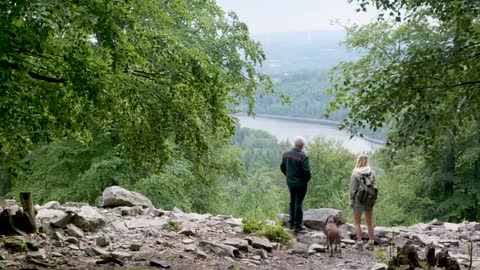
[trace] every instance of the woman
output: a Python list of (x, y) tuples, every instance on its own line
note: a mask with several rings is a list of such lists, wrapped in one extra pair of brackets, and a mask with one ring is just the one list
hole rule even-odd
[[(353, 210), (355, 230), (357, 239), (355, 249), (359, 250), (363, 250), (361, 223), (362, 212), (365, 212), (366, 221), (368, 229), (368, 234), (369, 240), (365, 248), (369, 250), (374, 250), (374, 230), (372, 221), (373, 211), (373, 206), (376, 200), (377, 190), (375, 184), (375, 172), (368, 166), (368, 156), (363, 154), (358, 156), (355, 167), (352, 173), (351, 179), (350, 200), (350, 206)], [(374, 196), (370, 194), (372, 189), (374, 192)]]

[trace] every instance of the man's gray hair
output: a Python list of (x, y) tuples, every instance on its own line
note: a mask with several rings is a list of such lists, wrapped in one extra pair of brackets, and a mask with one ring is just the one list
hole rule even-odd
[(299, 136), (297, 136), (297, 138), (296, 136), (293, 142), (295, 147), (296, 146), (300, 146), (305, 145), (305, 139), (303, 137)]

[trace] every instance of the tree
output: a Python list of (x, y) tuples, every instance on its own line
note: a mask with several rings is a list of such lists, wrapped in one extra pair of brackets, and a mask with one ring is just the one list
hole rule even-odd
[(269, 78), (254, 69), (266, 59), (259, 44), (250, 39), (247, 27), (234, 13), (225, 14), (213, 0), (198, 0), (94, 1), (5, 1), (0, 1), (0, 130), (0, 151), (14, 156), (23, 156), (35, 145), (71, 135), (82, 141), (91, 141), (92, 129), (100, 129), (118, 140), (117, 151), (136, 163), (163, 166), (175, 150), (191, 159), (208, 158), (208, 142), (211, 138), (222, 140), (233, 134), (236, 125), (229, 114), (235, 104), (247, 99), (251, 113), (254, 103), (254, 94), (259, 87), (269, 94), (273, 89)]
[[(338, 64), (332, 71), (332, 78), (335, 83), (333, 90), (337, 95), (336, 102), (330, 104), (330, 111), (344, 105), (349, 111), (343, 125), (354, 132), (369, 125), (373, 130), (389, 124), (396, 132), (389, 139), (390, 143), (402, 145), (425, 142), (430, 143), (441, 137), (453, 132), (452, 127), (463, 125), (479, 116), (480, 98), (478, 88), (480, 84), (480, 71), (477, 59), (480, 55), (478, 51), (480, 44), (480, 36), (473, 35), (459, 41), (456, 29), (446, 25), (433, 23), (426, 17), (422, 17), (399, 25), (381, 21), (362, 27), (354, 26), (348, 29), (349, 37), (345, 44), (353, 49), (363, 50), (367, 52), (359, 61)], [(479, 32), (479, 25), (477, 21), (474, 32)]]

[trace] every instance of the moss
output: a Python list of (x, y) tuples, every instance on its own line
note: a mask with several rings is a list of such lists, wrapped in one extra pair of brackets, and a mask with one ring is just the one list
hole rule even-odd
[(13, 252), (23, 252), (27, 250), (27, 246), (26, 242), (24, 238), (20, 236), (9, 236), (11, 237), (7, 237), (5, 241), (5, 249), (10, 251)]

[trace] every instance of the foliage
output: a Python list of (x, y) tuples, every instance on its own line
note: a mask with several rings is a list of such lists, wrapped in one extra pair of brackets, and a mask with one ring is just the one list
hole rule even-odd
[(348, 203), (350, 183), (350, 178), (352, 170), (355, 164), (355, 155), (344, 148), (337, 142), (320, 138), (318, 138), (308, 143), (306, 151), (309, 157), (312, 173), (312, 178), (309, 184), (304, 204), (305, 209), (314, 208), (335, 208), (346, 212), (350, 212)]
[(251, 112), (254, 105), (254, 93), (260, 88), (270, 94), (273, 87), (269, 78), (254, 69), (264, 61), (265, 57), (259, 43), (250, 39), (247, 27), (234, 13), (225, 14), (213, 0), (175, 1), (150, 0), (146, 1), (41, 1), (1, 1), (0, 6), (0, 121), (0, 148), (2, 152), (21, 157), (36, 144), (50, 142), (71, 133), (82, 142), (91, 141), (92, 128), (100, 127), (104, 132), (118, 136), (117, 152), (137, 164), (161, 168), (172, 156), (174, 152), (189, 155), (192, 160), (208, 157), (209, 138), (224, 139), (233, 134), (235, 125), (229, 114), (240, 100), (247, 100)]
[(180, 227), (179, 223), (173, 220), (168, 220), (168, 221), (166, 225), (167, 229), (171, 231), (177, 231)]
[(19, 163), (20, 167), (15, 170), (16, 175), (12, 182), (10, 196), (15, 197), (21, 192), (28, 191), (33, 193), (35, 201), (39, 203), (54, 200), (62, 202), (69, 201), (84, 201), (93, 204), (101, 194), (106, 187), (119, 184), (126, 175), (127, 168), (121, 159), (115, 156), (111, 140), (107, 137), (102, 137), (87, 144), (83, 144), (75, 140), (67, 139), (63, 141), (41, 146), (35, 150)]
[(254, 233), (260, 236), (264, 236), (270, 240), (276, 242), (284, 244), (288, 244), (292, 237), (281, 225), (266, 225), (265, 221), (260, 219), (256, 219), (244, 218), (242, 221), (243, 231), (246, 233)]
[[(480, 41), (480, 23), (476, 20), (470, 21), (468, 29), (451, 23), (440, 15), (433, 17), (425, 14), (435, 14), (437, 5), (432, 5), (432, 9), (424, 8), (407, 22), (394, 24), (387, 21), (381, 21), (360, 27), (356, 26), (348, 28), (349, 36), (345, 44), (350, 48), (368, 52), (357, 61), (341, 63), (333, 69), (331, 77), (335, 84), (336, 102), (331, 104), (330, 111), (343, 107), (350, 110), (343, 124), (356, 133), (360, 127), (370, 126), (375, 129), (390, 124), (395, 130), (395, 135), (388, 138), (392, 143), (403, 145), (423, 142), (427, 145), (433, 145), (437, 139), (449, 134), (454, 126), (461, 126), (478, 117), (479, 99), (477, 88), (479, 83), (478, 45)], [(455, 4), (463, 1), (454, 1), (449, 4), (445, 3), (445, 9), (454, 8)], [(472, 6), (476, 13), (480, 7), (477, 0), (476, 4), (469, 4), (464, 7)], [(419, 1), (401, 1), (413, 4)], [(434, 1), (421, 1), (430, 4)], [(379, 1), (383, 3), (390, 1)]]
[(243, 230), (246, 233), (253, 233), (262, 230), (262, 229), (265, 225), (265, 221), (259, 219), (255, 219), (243, 218), (242, 222)]
[(285, 228), (280, 225), (266, 225), (260, 230), (259, 235), (264, 236), (270, 240), (271, 241), (277, 242), (285, 245), (289, 243), (292, 239), (292, 238), (291, 234), (286, 231)]
[(375, 252), (375, 256), (376, 260), (383, 263), (387, 263), (389, 259), (388, 257), (387, 250), (383, 249), (376, 249)]
[(232, 138), (232, 143), (242, 149), (242, 158), (245, 169), (249, 172), (259, 171), (260, 168), (265, 167), (271, 170), (279, 168), (278, 158), (287, 150), (292, 146), (286, 142), (278, 142), (274, 136), (264, 131), (245, 128), (238, 128), (236, 133)]

